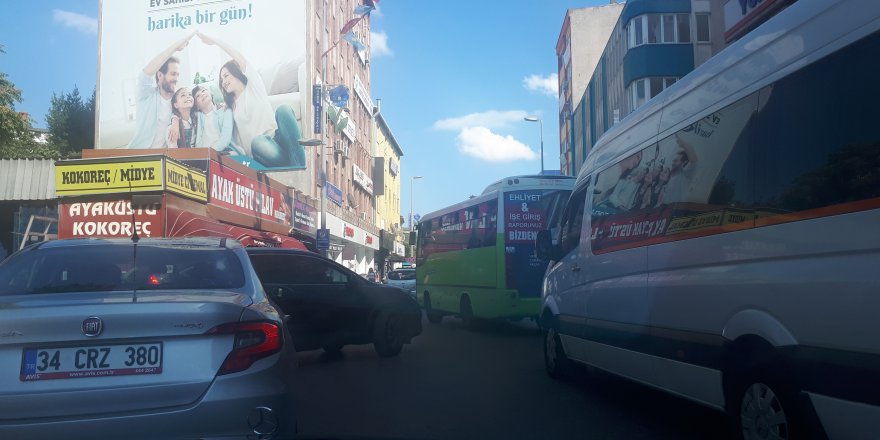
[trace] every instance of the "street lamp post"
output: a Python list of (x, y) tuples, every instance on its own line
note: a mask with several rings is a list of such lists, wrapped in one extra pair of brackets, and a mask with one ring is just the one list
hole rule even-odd
[[(300, 140), (299, 144), (304, 147), (313, 146), (320, 148), (319, 155), (319, 160), (321, 161), (319, 177), (321, 190), (320, 199), (320, 229), (326, 229), (326, 208), (325, 204), (326, 190), (325, 188), (326, 184), (326, 172), (323, 166), (324, 162), (323, 155), (324, 157), (324, 150), (326, 143), (323, 139), (307, 139), (305, 140)], [(321, 254), (326, 257), (328, 256), (330, 250), (322, 250)]]
[(424, 177), (422, 176), (412, 176), (411, 179), (411, 195), (410, 214), (409, 221), (410, 231), (414, 230), (413, 229), (413, 184), (414, 180), (421, 179)]
[(540, 126), (541, 158), (541, 174), (544, 175), (544, 159), (543, 136), (543, 126), (542, 119), (535, 117), (525, 117), (524, 120), (531, 122), (538, 122)]

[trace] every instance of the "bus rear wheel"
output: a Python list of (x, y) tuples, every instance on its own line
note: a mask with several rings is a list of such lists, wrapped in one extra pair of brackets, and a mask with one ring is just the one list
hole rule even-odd
[(434, 324), (441, 323), (443, 315), (438, 312), (433, 310), (430, 295), (426, 292), (424, 296), (424, 307), (426, 316), (429, 322)]
[(470, 299), (467, 295), (462, 295), (460, 302), (460, 317), (463, 322), (465, 326), (469, 327), (473, 326), (475, 320), (473, 315), (473, 311)]

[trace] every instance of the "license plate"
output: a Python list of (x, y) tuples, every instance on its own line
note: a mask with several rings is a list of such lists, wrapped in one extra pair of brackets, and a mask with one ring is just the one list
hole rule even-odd
[(125, 344), (73, 347), (36, 348), (32, 347), (23, 350), (20, 380), (26, 381), (132, 375), (155, 374), (162, 374), (162, 342), (157, 343)]

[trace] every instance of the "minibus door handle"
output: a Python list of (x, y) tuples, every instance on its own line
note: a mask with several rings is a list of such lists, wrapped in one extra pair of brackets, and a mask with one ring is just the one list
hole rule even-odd
[(576, 263), (574, 264), (572, 264), (571, 268), (572, 272), (579, 272), (581, 269)]

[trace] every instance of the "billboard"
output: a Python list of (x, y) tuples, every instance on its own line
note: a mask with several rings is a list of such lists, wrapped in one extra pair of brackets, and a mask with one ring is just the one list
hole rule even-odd
[(306, 168), (306, 157), (301, 144), (305, 109), (310, 103), (306, 39), (306, 0), (193, 0), (184, 2), (169, 0), (101, 0), (100, 20), (97, 149), (211, 148), (257, 170), (301, 170)]

